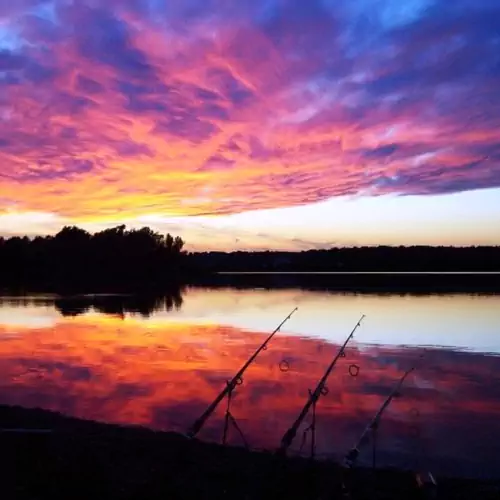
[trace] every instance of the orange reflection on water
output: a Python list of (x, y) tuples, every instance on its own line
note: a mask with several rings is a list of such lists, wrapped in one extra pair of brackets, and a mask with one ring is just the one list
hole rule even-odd
[[(184, 431), (222, 389), (226, 380), (237, 371), (268, 335), (214, 324), (192, 324), (162, 320), (154, 321), (89, 314), (72, 318), (61, 318), (50, 328), (0, 327), (0, 403), (45, 408), (84, 418), (126, 424), (139, 424), (161, 429)], [(433, 349), (428, 352), (425, 363), (406, 383), (401, 397), (395, 400), (383, 418), (381, 449), (388, 461), (414, 460), (417, 455), (428, 460), (486, 459), (499, 451), (491, 436), (500, 435), (500, 386), (494, 374), (500, 372), (500, 357)], [(243, 386), (237, 388), (232, 410), (251, 445), (274, 449), (305, 403), (309, 389), (313, 389), (339, 347), (324, 341), (279, 333), (246, 372)], [(349, 449), (399, 378), (418, 356), (418, 349), (399, 349), (351, 344), (328, 381), (329, 392), (318, 404), (318, 453), (340, 456)], [(225, 404), (221, 405), (200, 434), (202, 439), (220, 440)], [(357, 378), (349, 376), (348, 367), (353, 363), (361, 368)], [(293, 448), (298, 450), (302, 436), (300, 431)], [(230, 439), (237, 444), (238, 436), (233, 432)], [(419, 435), (418, 444), (409, 437)]]

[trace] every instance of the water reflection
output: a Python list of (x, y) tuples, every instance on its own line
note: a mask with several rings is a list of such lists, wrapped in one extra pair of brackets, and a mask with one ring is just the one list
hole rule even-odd
[(124, 317), (126, 313), (138, 314), (144, 317), (148, 317), (155, 312), (169, 312), (173, 310), (180, 310), (183, 303), (182, 291), (179, 289), (167, 295), (157, 296), (159, 295), (82, 295), (67, 297), (59, 297), (55, 299), (54, 304), (55, 308), (64, 316), (76, 316), (88, 313), (92, 311)]
[[(184, 294), (184, 302), (159, 301), (153, 314), (143, 318), (139, 307), (116, 297), (108, 307), (101, 296), (77, 315), (61, 315), (66, 309), (48, 298), (25, 301), (23, 307), (4, 302), (0, 310), (0, 402), (56, 410), (67, 414), (109, 422), (142, 424), (156, 428), (185, 431), (262, 341), (295, 304), (301, 308), (246, 373), (244, 385), (236, 391), (232, 410), (252, 447), (273, 449), (304, 404), (308, 389), (313, 389), (341, 343), (363, 310), (368, 319), (329, 380), (329, 394), (321, 399), (317, 410), (317, 454), (339, 457), (348, 451), (400, 376), (420, 353), (422, 344), (431, 344), (429, 331), (441, 333), (436, 344), (451, 346), (455, 343), (461, 348), (430, 348), (424, 364), (407, 380), (402, 397), (395, 400), (384, 417), (379, 439), (379, 463), (411, 467), (424, 464), (436, 471), (472, 475), (495, 475), (495, 460), (500, 450), (500, 358), (485, 352), (499, 352), (496, 333), (500, 324), (498, 297), (390, 297), (334, 295), (297, 291), (211, 291), (190, 289)], [(218, 441), (222, 434), (223, 404), (201, 432), (200, 438)], [(352, 362), (362, 367), (358, 378), (351, 377), (347, 368)], [(297, 453), (302, 435), (300, 431), (292, 449)], [(232, 432), (229, 440), (238, 444), (238, 436)], [(370, 452), (366, 450), (361, 459), (370, 460)]]

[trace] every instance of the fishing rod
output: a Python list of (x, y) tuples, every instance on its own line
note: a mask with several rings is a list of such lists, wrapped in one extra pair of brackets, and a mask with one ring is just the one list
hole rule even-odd
[[(315, 418), (315, 406), (321, 395), (326, 395), (328, 391), (326, 384), (327, 379), (334, 368), (339, 358), (345, 356), (345, 348), (354, 335), (355, 331), (360, 327), (361, 323), (365, 316), (363, 314), (349, 335), (319, 382), (315, 390), (309, 393), (309, 397), (306, 403), (298, 417), (282, 438), (280, 447), (277, 452), (280, 454), (284, 454), (292, 443), (297, 433), (299, 427), (311, 408), (312, 406)], [(314, 433), (314, 422), (311, 429)]]
[(226, 382), (226, 386), (205, 411), (193, 424), (187, 433), (188, 437), (195, 437), (200, 432), (206, 421), (212, 414), (223, 399), (228, 396), (230, 402), (232, 393), (237, 386), (243, 384), (243, 375), (246, 370), (256, 358), (260, 352), (267, 349), (267, 345), (274, 336), (299, 308), (295, 307), (292, 311), (279, 325), (260, 346), (241, 368), (231, 380)]
[[(363, 432), (357, 443), (348, 453), (345, 458), (345, 465), (348, 467), (352, 467), (355, 463), (359, 455), (361, 447), (368, 442), (370, 433), (373, 433), (374, 443), (376, 439), (376, 432), (383, 414), (394, 398), (398, 395), (403, 384), (407, 377), (415, 370), (425, 354), (424, 352), (418, 359), (413, 366), (406, 371), (400, 379), (386, 399), (380, 407)], [(375, 456), (376, 448), (374, 444), (373, 462), (373, 466), (375, 469)]]

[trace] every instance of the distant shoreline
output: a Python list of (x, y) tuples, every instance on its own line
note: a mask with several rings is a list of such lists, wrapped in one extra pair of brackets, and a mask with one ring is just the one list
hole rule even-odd
[(189, 283), (196, 286), (244, 288), (297, 288), (352, 293), (380, 293), (384, 294), (397, 293), (424, 294), (447, 293), (500, 294), (500, 272), (449, 271), (445, 272), (431, 271), (424, 272), (414, 271), (300, 271), (220, 271), (194, 279)]
[(341, 276), (360, 275), (399, 275), (403, 276), (408, 275), (433, 275), (444, 276), (448, 275), (452, 276), (455, 275), (459, 276), (468, 275), (478, 276), (485, 275), (500, 276), (500, 271), (416, 271), (221, 271), (213, 273), (219, 275), (312, 275), (330, 275), (334, 276), (337, 275)]
[(247, 286), (318, 286), (341, 290), (367, 291), (378, 290), (432, 290), (500, 291), (500, 246), (462, 247), (399, 246), (345, 247), (295, 252), (277, 251), (185, 252), (183, 238), (169, 234), (163, 235), (147, 227), (129, 230), (123, 225), (92, 234), (78, 227), (65, 227), (54, 236), (30, 238), (26, 237), (0, 238), (0, 287), (20, 290), (70, 293), (131, 292), (167, 291), (170, 287), (174, 295), (181, 286), (207, 284), (234, 281), (235, 286), (240, 286), (247, 279)]
[(106, 282), (91, 279), (79, 283), (66, 280), (53, 282), (43, 280), (35, 282), (30, 281), (14, 284), (0, 282), (0, 293), (20, 296), (33, 293), (53, 293), (60, 297), (77, 296), (84, 301), (94, 300), (105, 301), (108, 294), (115, 298), (119, 295), (138, 295), (152, 298), (164, 295), (172, 297), (174, 302), (180, 303), (183, 290), (187, 287), (195, 287), (247, 289), (291, 289), (318, 290), (345, 293), (386, 294), (416, 294), (420, 295), (456, 293), (477, 294), (500, 294), (500, 271), (494, 271), (370, 271), (205, 271), (197, 273), (191, 273), (183, 277), (176, 276), (171, 278), (165, 277), (154, 282), (149, 281), (146, 277), (128, 282), (110, 280)]

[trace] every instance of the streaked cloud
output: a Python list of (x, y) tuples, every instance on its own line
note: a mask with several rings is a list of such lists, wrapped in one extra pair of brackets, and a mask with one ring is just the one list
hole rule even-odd
[(265, 0), (230, 2), (212, 1), (81, 1), (77, 2), (24, 0), (15, 4), (0, 3), (0, 212), (43, 213), (60, 220), (101, 223), (159, 214), (168, 217), (229, 214), (315, 203), (341, 196), (432, 195), (500, 187), (500, 58), (500, 4), (492, 0), (447, 2), (443, 0), (366, 0), (356, 5), (348, 1)]

